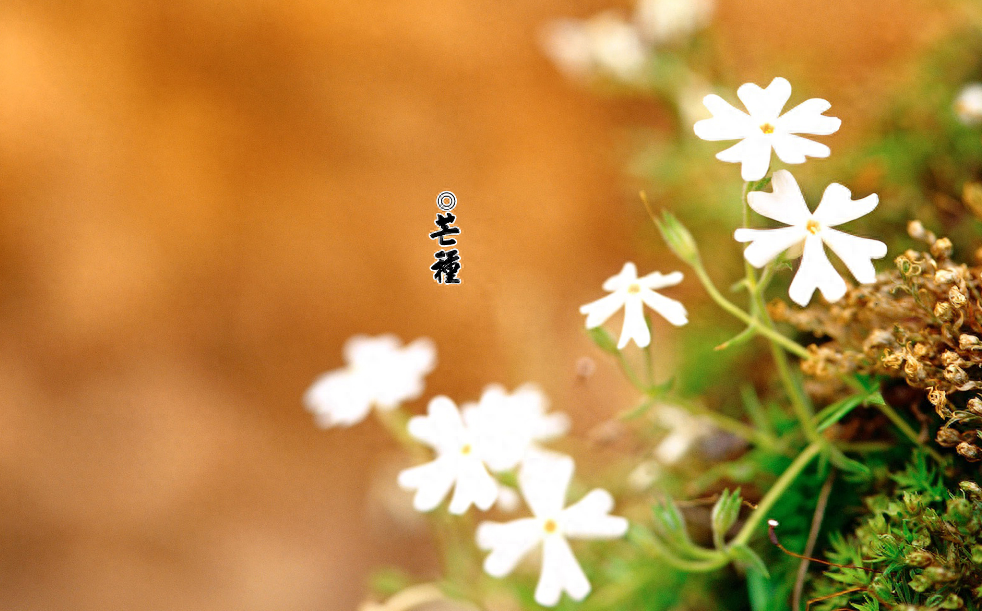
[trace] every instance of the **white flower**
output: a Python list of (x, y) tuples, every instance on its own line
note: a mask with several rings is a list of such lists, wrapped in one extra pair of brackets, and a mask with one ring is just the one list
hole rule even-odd
[(982, 123), (982, 83), (971, 83), (962, 88), (955, 101), (954, 108), (957, 116), (962, 123), (969, 126), (977, 125)]
[(479, 525), (476, 535), (478, 547), (491, 551), (484, 563), (485, 572), (496, 577), (502, 577), (510, 573), (525, 556), (541, 543), (542, 549), (542, 563), (540, 576), (535, 593), (535, 599), (540, 605), (553, 606), (557, 604), (564, 590), (575, 600), (581, 600), (590, 592), (590, 585), (566, 539), (610, 539), (623, 536), (629, 527), (626, 518), (608, 515), (615, 504), (610, 494), (603, 489), (595, 489), (571, 506), (565, 508), (565, 498), (574, 468), (573, 461), (568, 457), (531, 460), (525, 462), (519, 474), (519, 485), (523, 495), (534, 516), (505, 523), (485, 522)]
[(370, 337), (358, 335), (351, 338), (345, 343), (344, 352), (347, 367), (329, 372), (321, 376), (305, 393), (304, 402), (321, 427), (350, 426), (364, 419), (373, 405), (382, 410), (392, 410), (402, 402), (417, 398), (423, 393), (423, 377), (435, 368), (436, 351), (431, 339), (420, 338), (402, 348), (398, 339), (392, 335)]
[(802, 247), (802, 261), (789, 290), (790, 299), (803, 306), (807, 305), (817, 287), (828, 302), (835, 302), (845, 294), (847, 286), (825, 254), (823, 242), (837, 255), (860, 283), (871, 283), (875, 281), (875, 271), (871, 259), (885, 257), (888, 247), (882, 242), (843, 233), (831, 227), (856, 219), (869, 213), (877, 206), (878, 198), (875, 193), (853, 202), (849, 189), (835, 182), (828, 186), (816, 211), (811, 214), (793, 176), (786, 169), (773, 173), (773, 192), (752, 192), (747, 196), (750, 207), (761, 215), (789, 225), (778, 229), (737, 229), (733, 237), (740, 242), (753, 242), (744, 251), (745, 259), (757, 268), (763, 267), (783, 251), (792, 247)]
[(749, 112), (749, 116), (713, 93), (702, 100), (714, 117), (697, 122), (694, 126), (695, 135), (705, 140), (716, 141), (738, 139), (742, 141), (715, 155), (721, 161), (742, 163), (741, 173), (745, 182), (763, 179), (769, 169), (772, 148), (778, 157), (786, 164), (799, 164), (804, 162), (806, 157), (828, 157), (831, 151), (827, 146), (795, 135), (800, 134), (828, 135), (837, 131), (842, 123), (838, 118), (822, 115), (831, 105), (825, 100), (817, 98), (808, 99), (781, 116), (782, 110), (790, 97), (792, 87), (786, 79), (777, 77), (765, 90), (750, 82), (739, 87), (737, 94)]
[(488, 446), (487, 463), (492, 471), (498, 472), (513, 469), (531, 452), (541, 452), (538, 443), (550, 441), (565, 434), (569, 428), (569, 419), (565, 414), (557, 413), (547, 414), (548, 399), (538, 387), (532, 384), (525, 384), (509, 394), (502, 386), (493, 384), (486, 387), (479, 402), (475, 404), (464, 404), (464, 419), (482, 433), (482, 442)]
[(483, 510), (488, 510), (497, 500), (499, 488), (495, 479), (489, 474), (486, 463), (495, 461), (495, 446), (487, 443), (479, 428), (471, 420), (475, 410), (465, 410), (463, 418), (452, 400), (444, 396), (432, 398), (428, 406), (428, 415), (412, 417), (408, 424), (409, 433), (434, 449), (438, 456), (431, 462), (402, 471), (398, 477), (398, 484), (404, 489), (415, 490), (414, 507), (419, 511), (429, 511), (436, 508), (454, 486), (454, 493), (449, 506), (449, 511), (454, 514), (463, 514), (472, 504)]
[(615, 12), (608, 11), (597, 15), (587, 20), (561, 19), (548, 24), (543, 32), (543, 46), (546, 53), (562, 71), (573, 78), (590, 78), (596, 72), (607, 74), (623, 81), (632, 82), (640, 77), (646, 60), (647, 50), (636, 28)]
[(639, 347), (646, 347), (650, 342), (650, 333), (644, 317), (642, 303), (646, 304), (674, 325), (681, 326), (687, 323), (687, 314), (683, 305), (679, 302), (661, 295), (653, 290), (680, 284), (683, 278), (682, 272), (673, 272), (667, 275), (655, 272), (638, 279), (636, 267), (633, 263), (627, 262), (619, 274), (609, 277), (601, 287), (612, 294), (580, 307), (580, 313), (587, 315), (586, 328), (591, 329), (601, 325), (623, 306), (625, 311), (623, 328), (617, 347), (622, 350), (632, 338)]
[(639, 0), (636, 11), (636, 21), (643, 34), (656, 45), (668, 44), (680, 41), (709, 24), (714, 7), (714, 0)]

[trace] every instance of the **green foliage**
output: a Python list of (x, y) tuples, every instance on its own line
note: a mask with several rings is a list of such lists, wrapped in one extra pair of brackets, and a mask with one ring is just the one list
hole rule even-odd
[(904, 469), (891, 475), (892, 490), (867, 497), (864, 502), (869, 513), (849, 536), (832, 534), (827, 555), (830, 562), (855, 568), (831, 567), (813, 589), (812, 598), (831, 597), (814, 604), (815, 611), (838, 609), (848, 605), (857, 610), (922, 608), (929, 609), (962, 609), (982, 595), (982, 507), (982, 492), (974, 482), (964, 481), (957, 492), (949, 489), (941, 473), (930, 464), (924, 453), (916, 453)]

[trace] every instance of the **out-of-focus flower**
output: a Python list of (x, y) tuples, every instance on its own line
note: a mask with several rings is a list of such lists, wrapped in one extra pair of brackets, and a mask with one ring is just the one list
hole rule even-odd
[(879, 202), (876, 193), (853, 202), (849, 189), (835, 182), (828, 186), (816, 211), (811, 213), (793, 176), (786, 169), (774, 172), (772, 193), (756, 191), (748, 194), (748, 202), (751, 208), (765, 217), (784, 223), (789, 227), (773, 229), (737, 229), (733, 237), (740, 242), (752, 242), (744, 251), (745, 259), (757, 268), (762, 267), (789, 248), (802, 246), (802, 261), (789, 290), (790, 299), (803, 306), (807, 305), (816, 289), (820, 289), (826, 301), (837, 302), (846, 292), (847, 286), (827, 257), (823, 244), (828, 245), (861, 284), (874, 283), (876, 274), (871, 259), (884, 257), (888, 250), (884, 242), (845, 234), (831, 227), (854, 220), (871, 212)]
[(831, 151), (826, 145), (803, 138), (794, 134), (829, 135), (838, 130), (842, 122), (837, 118), (822, 115), (831, 106), (828, 101), (817, 98), (807, 100), (782, 115), (781, 112), (791, 95), (791, 85), (785, 78), (777, 77), (764, 89), (750, 82), (738, 88), (737, 94), (750, 114), (742, 112), (715, 94), (707, 95), (703, 101), (714, 117), (695, 123), (694, 130), (697, 136), (705, 140), (717, 141), (738, 139), (742, 141), (716, 154), (718, 160), (742, 164), (741, 173), (745, 181), (761, 180), (769, 170), (772, 149), (783, 162), (789, 164), (801, 164), (808, 157), (828, 157)]
[(961, 122), (966, 125), (972, 126), (982, 124), (982, 83), (970, 83), (963, 87), (956, 99), (954, 105), (955, 112)]
[(704, 28), (710, 23), (714, 7), (714, 0), (640, 0), (636, 9), (636, 21), (640, 30), (646, 39), (656, 45), (671, 44), (687, 38), (697, 31)]
[(618, 310), (623, 307), (625, 311), (623, 328), (617, 347), (622, 350), (632, 338), (639, 347), (646, 347), (650, 342), (651, 336), (644, 317), (642, 304), (646, 304), (674, 325), (681, 326), (687, 323), (687, 313), (683, 305), (679, 302), (661, 295), (654, 290), (679, 284), (683, 278), (682, 272), (673, 272), (667, 275), (655, 272), (638, 279), (636, 267), (632, 262), (627, 262), (617, 275), (611, 277), (604, 282), (602, 288), (612, 294), (580, 307), (580, 313), (587, 315), (586, 328), (591, 329), (600, 326)]
[(478, 403), (463, 405), (464, 420), (481, 433), (482, 441), (490, 448), (487, 463), (492, 471), (505, 471), (515, 468), (531, 452), (542, 451), (537, 444), (559, 438), (569, 430), (569, 418), (563, 413), (548, 413), (548, 398), (535, 384), (526, 384), (509, 393), (500, 385), (493, 384), (486, 387)]
[(540, 576), (534, 598), (540, 605), (555, 606), (564, 590), (575, 600), (581, 600), (590, 592), (590, 585), (566, 539), (610, 539), (623, 536), (629, 527), (626, 518), (608, 515), (615, 504), (610, 494), (603, 489), (594, 489), (575, 504), (565, 508), (565, 497), (574, 469), (574, 462), (569, 457), (543, 458), (525, 461), (519, 475), (520, 489), (534, 516), (505, 523), (484, 522), (477, 528), (477, 544), (482, 549), (490, 551), (484, 563), (485, 572), (496, 577), (502, 577), (510, 573), (525, 556), (541, 543), (542, 549), (542, 563)]
[(347, 366), (322, 375), (304, 394), (304, 404), (314, 414), (317, 424), (325, 428), (333, 426), (350, 426), (364, 419), (373, 406), (383, 410), (392, 410), (402, 402), (417, 398), (423, 393), (423, 377), (433, 370), (436, 360), (436, 350), (431, 340), (422, 337), (400, 349), (400, 341), (393, 335), (370, 337), (360, 335), (351, 337), (345, 344), (344, 353)]
[(488, 510), (497, 500), (499, 489), (497, 482), (490, 474), (487, 467), (488, 462), (500, 462), (501, 458), (495, 455), (498, 448), (486, 442), (478, 427), (467, 421), (466, 416), (474, 411), (466, 412), (463, 418), (452, 400), (444, 396), (432, 398), (428, 406), (428, 415), (412, 417), (408, 425), (409, 434), (435, 449), (437, 456), (433, 461), (403, 471), (399, 474), (398, 483), (404, 489), (415, 490), (414, 507), (419, 511), (429, 511), (436, 508), (454, 487), (454, 493), (449, 506), (450, 513), (462, 515), (472, 504), (483, 510)]
[(562, 71), (572, 78), (588, 79), (597, 75), (606, 75), (625, 82), (636, 82), (641, 75), (646, 61), (647, 50), (636, 27), (614, 11), (606, 11), (585, 20), (561, 19), (552, 22), (545, 27), (542, 37), (542, 44), (546, 53)]
[(434, 584), (425, 583), (411, 586), (393, 595), (383, 603), (368, 601), (364, 602), (358, 607), (358, 611), (478, 611), (478, 607), (466, 602), (449, 598)]
[(697, 417), (681, 409), (667, 405), (657, 405), (653, 413), (660, 424), (666, 428), (668, 433), (658, 444), (654, 450), (654, 455), (662, 464), (669, 465), (675, 464), (686, 455), (696, 441), (712, 432), (713, 428), (705, 419)]

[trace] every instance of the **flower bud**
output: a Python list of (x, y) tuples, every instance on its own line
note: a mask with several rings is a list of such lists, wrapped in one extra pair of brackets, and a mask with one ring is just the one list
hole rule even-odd
[(952, 254), (953, 246), (951, 241), (947, 238), (940, 238), (933, 243), (930, 248), (930, 252), (935, 258), (942, 259), (948, 258)]
[(913, 575), (913, 577), (908, 584), (911, 589), (917, 592), (923, 592), (932, 586), (932, 582), (924, 574)]
[(949, 593), (940, 604), (940, 608), (948, 610), (954, 610), (964, 608), (964, 602), (961, 597), (954, 593)]
[(956, 280), (956, 274), (949, 270), (938, 270), (935, 274), (934, 281), (939, 284), (950, 284)]
[(957, 453), (971, 462), (977, 462), (982, 459), (982, 450), (976, 445), (966, 442), (961, 442), (956, 448)]
[(908, 566), (917, 567), (925, 567), (931, 564), (933, 557), (931, 553), (921, 550), (913, 550), (906, 555), (905, 562)]
[(973, 516), (972, 503), (966, 499), (959, 497), (948, 499), (945, 517), (960, 524), (966, 524)]
[(942, 566), (933, 565), (924, 569), (923, 575), (933, 583), (939, 583), (951, 581), (957, 578), (958, 574)]
[(978, 416), (982, 416), (982, 400), (978, 397), (974, 397), (969, 399), (967, 403), (967, 409), (972, 413)]
[(950, 350), (946, 350), (941, 356), (941, 361), (945, 366), (954, 365), (962, 365), (962, 360), (956, 352)]
[(978, 564), (982, 564), (982, 545), (976, 545), (971, 548), (971, 558), (973, 563)]
[(982, 498), (982, 488), (974, 481), (967, 480), (959, 483), (959, 488), (963, 491), (977, 498)]
[(697, 245), (691, 233), (671, 213), (664, 211), (660, 221), (656, 221), (658, 228), (669, 248), (681, 259), (691, 264), (696, 264), (699, 257)]
[(907, 231), (911, 238), (918, 240), (927, 240), (933, 243), (934, 239), (929, 239), (928, 236), (929, 232), (927, 232), (922, 222), (918, 220), (912, 220), (908, 222)]

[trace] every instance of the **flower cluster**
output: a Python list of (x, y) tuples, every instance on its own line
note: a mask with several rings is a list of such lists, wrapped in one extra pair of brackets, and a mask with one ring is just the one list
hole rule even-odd
[[(476, 534), (479, 547), (490, 551), (484, 567), (491, 576), (501, 577), (511, 572), (522, 558), (539, 543), (543, 550), (541, 573), (535, 597), (540, 604), (554, 606), (565, 590), (574, 600), (582, 600), (591, 588), (566, 539), (585, 538), (616, 538), (626, 534), (627, 520), (609, 515), (614, 500), (605, 490), (596, 489), (572, 506), (564, 508), (566, 491), (574, 470), (572, 458), (543, 448), (543, 444), (565, 435), (570, 425), (565, 414), (548, 412), (548, 400), (535, 385), (525, 385), (510, 393), (499, 385), (489, 385), (477, 402), (458, 405), (445, 395), (430, 399), (426, 415), (408, 419), (407, 434), (434, 450), (434, 460), (405, 470), (398, 475), (398, 486), (414, 492), (413, 505), (417, 511), (433, 511), (450, 495), (448, 512), (462, 515), (472, 506), (484, 511), (507, 502), (510, 490), (496, 475), (517, 472), (519, 490), (534, 516), (505, 523), (482, 522)], [(362, 420), (374, 406), (387, 411), (422, 394), (424, 376), (435, 367), (435, 352), (429, 340), (418, 340), (401, 349), (395, 336), (354, 337), (344, 346), (348, 367), (322, 375), (308, 390), (304, 400), (321, 426), (350, 425)]]

